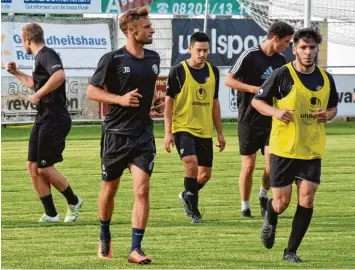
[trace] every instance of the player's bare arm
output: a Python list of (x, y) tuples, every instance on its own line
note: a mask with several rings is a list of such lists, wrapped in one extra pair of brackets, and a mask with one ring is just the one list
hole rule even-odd
[(164, 145), (164, 149), (168, 152), (170, 153), (171, 151), (171, 146), (174, 147), (174, 138), (172, 132), (172, 113), (174, 101), (174, 98), (173, 98), (169, 96), (165, 96), (165, 103), (164, 118), (165, 130)]
[(220, 103), (218, 99), (214, 99), (213, 104), (213, 119), (214, 125), (217, 131), (218, 139), (218, 145), (215, 145), (221, 150), (218, 152), (222, 152), (225, 148), (226, 144), (225, 138), (223, 134), (221, 118), (221, 114)]
[(165, 105), (164, 98), (165, 97), (159, 97), (158, 92), (156, 87), (155, 89), (153, 99), (153, 108), (156, 112), (160, 114), (164, 112)]
[(37, 104), (42, 97), (57, 89), (60, 85), (62, 85), (65, 80), (65, 74), (64, 70), (59, 70), (55, 72), (54, 72), (46, 83), (46, 84), (41, 87), (36, 93), (29, 98), (30, 102), (33, 104)]
[(233, 89), (235, 89), (242, 92), (253, 93), (257, 93), (260, 87), (247, 84), (244, 83), (236, 79), (232, 73), (228, 73), (225, 78), (225, 85)]
[(266, 102), (262, 100), (253, 99), (252, 102), (252, 106), (263, 115), (268, 116), (274, 117), (279, 120), (287, 124), (291, 121), (292, 117), (292, 113), (294, 110), (293, 108), (285, 109), (278, 109), (271, 106)]
[(24, 73), (17, 69), (17, 66), (15, 62), (11, 61), (9, 61), (6, 66), (6, 71), (13, 75), (18, 79), (19, 79), (21, 83), (27, 86), (28, 88), (33, 89), (34, 87), (34, 82), (32, 77)]
[(107, 90), (91, 85), (90, 84), (87, 90), (87, 95), (89, 99), (100, 102), (110, 104), (118, 104), (125, 107), (139, 107), (139, 99), (142, 98), (142, 95), (138, 93), (138, 89), (133, 90), (122, 96), (110, 93)]

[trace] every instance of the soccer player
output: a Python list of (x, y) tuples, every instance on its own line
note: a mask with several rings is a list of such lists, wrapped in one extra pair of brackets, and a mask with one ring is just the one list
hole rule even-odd
[(268, 31), (266, 40), (259, 46), (248, 49), (238, 59), (225, 78), (225, 84), (233, 89), (237, 90), (238, 122), (238, 134), (240, 154), (242, 157), (242, 167), (239, 179), (239, 186), (241, 202), (241, 217), (252, 218), (250, 203), (250, 197), (252, 186), (252, 181), (256, 160), (256, 153), (260, 148), (265, 160), (265, 167), (262, 178), (262, 185), (258, 195), (261, 211), (261, 215), (264, 216), (267, 199), (267, 193), (269, 189), (270, 160), (268, 147), (271, 124), (271, 118), (262, 115), (251, 106), (251, 101), (261, 85), (272, 72), (286, 63), (284, 56), (279, 54), (287, 48), (294, 32), (293, 28), (285, 22), (280, 21), (272, 24)]
[(56, 210), (53, 200), (51, 190), (52, 185), (64, 195), (68, 203), (68, 209), (64, 222), (72, 222), (76, 220), (80, 209), (83, 203), (82, 199), (74, 194), (67, 180), (54, 166), (55, 163), (63, 161), (62, 153), (65, 147), (65, 139), (71, 128), (71, 118), (66, 107), (65, 74), (61, 59), (55, 51), (45, 45), (44, 34), (43, 30), (39, 24), (35, 23), (29, 23), (24, 26), (22, 30), (22, 45), (27, 54), (32, 54), (35, 58), (35, 62), (32, 77), (18, 70), (15, 62), (8, 62), (6, 68), (7, 71), (15, 76), (25, 85), (30, 89), (34, 89), (35, 93), (30, 98), (30, 102), (37, 105), (37, 113), (30, 137), (29, 142), (27, 167), (35, 190), (42, 202), (45, 212), (38, 222), (60, 222), (60, 217)]
[(149, 216), (149, 189), (150, 177), (153, 170), (156, 151), (153, 130), (153, 122), (149, 115), (153, 100), (155, 100), (155, 110), (162, 113), (164, 109), (164, 103), (162, 99), (157, 99), (157, 94), (155, 90), (155, 84), (159, 73), (160, 57), (155, 51), (144, 49), (144, 44), (152, 44), (154, 31), (150, 20), (148, 7), (140, 7), (126, 12), (120, 19), (120, 27), (126, 38), (126, 45), (118, 50), (105, 54), (100, 60), (86, 93), (90, 99), (109, 104), (109, 110), (103, 123), (103, 129), (101, 141), (102, 177), (101, 192), (99, 196), (99, 214), (101, 230), (98, 253), (99, 257), (108, 259), (112, 258), (110, 224), (114, 207), (114, 200), (123, 171), (128, 167), (133, 178), (134, 202), (132, 217), (132, 243), (128, 261), (132, 263), (146, 264), (151, 262), (151, 258), (145, 255), (141, 248), (141, 244)]
[(184, 182), (185, 190), (179, 194), (180, 201), (184, 204), (185, 214), (191, 217), (191, 223), (202, 223), (201, 216), (198, 207), (198, 195), (200, 191), (211, 177), (213, 157), (213, 152), (212, 131), (214, 123), (218, 136), (218, 146), (222, 152), (226, 143), (222, 131), (220, 104), (218, 99), (219, 81), (219, 69), (206, 61), (209, 53), (210, 40), (207, 34), (202, 32), (195, 32), (190, 39), (189, 51), (191, 55), (189, 59), (180, 63), (172, 68), (169, 72), (167, 90), (165, 100), (165, 130), (164, 147), (167, 152), (171, 153), (171, 145), (176, 144), (176, 147), (184, 166), (185, 174)]
[(323, 124), (336, 116), (338, 99), (335, 84), (332, 76), (315, 64), (322, 38), (318, 32), (310, 28), (306, 28), (297, 31), (293, 37), (294, 43), (293, 53), (296, 57), (295, 61), (275, 70), (269, 78), (263, 84), (252, 102), (252, 106), (265, 116), (272, 116), (272, 128), (270, 138), (271, 168), (270, 183), (272, 190), (272, 199), (268, 199), (261, 236), (262, 241), (265, 247), (271, 249), (274, 244), (278, 215), (284, 212), (290, 203), (292, 191), (292, 184), (295, 180), (297, 187), (298, 204), (293, 220), (291, 233), (287, 247), (284, 251), (283, 259), (290, 262), (299, 263), (303, 261), (295, 254), (309, 226), (312, 216), (315, 193), (320, 183), (321, 171), (321, 159), (324, 153), (326, 136)]

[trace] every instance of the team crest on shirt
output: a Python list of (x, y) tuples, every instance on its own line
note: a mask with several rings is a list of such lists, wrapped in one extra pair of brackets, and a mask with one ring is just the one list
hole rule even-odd
[(207, 94), (205, 89), (201, 88), (199, 88), (196, 93), (196, 96), (198, 100), (204, 100), (206, 98)]
[(159, 72), (158, 66), (155, 64), (153, 64), (152, 67), (153, 72), (156, 74), (160, 73)]

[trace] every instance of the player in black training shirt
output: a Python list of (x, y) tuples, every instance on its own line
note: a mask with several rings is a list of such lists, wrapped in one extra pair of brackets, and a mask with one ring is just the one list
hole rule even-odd
[(34, 187), (43, 204), (46, 213), (40, 218), (39, 222), (58, 222), (60, 219), (53, 202), (51, 191), (51, 185), (57, 189), (66, 197), (68, 204), (68, 210), (64, 222), (72, 222), (76, 220), (83, 201), (77, 196), (73, 192), (68, 182), (65, 178), (54, 166), (54, 164), (63, 160), (62, 153), (65, 147), (65, 139), (69, 132), (71, 127), (71, 119), (66, 107), (65, 76), (61, 60), (55, 51), (45, 46), (43, 30), (39, 24), (31, 23), (24, 26), (22, 30), (22, 45), (26, 52), (35, 56), (35, 64), (32, 76), (27, 75), (17, 69), (15, 62), (9, 62), (6, 67), (7, 71), (17, 77), (27, 87), (35, 90), (35, 94), (30, 97), (30, 102), (37, 105), (38, 110), (29, 140), (28, 159), (27, 166)]
[(185, 190), (179, 194), (180, 201), (184, 204), (185, 215), (191, 217), (191, 223), (202, 223), (201, 215), (198, 209), (198, 195), (200, 191), (211, 177), (213, 160), (213, 153), (212, 130), (214, 124), (217, 132), (218, 146), (222, 152), (226, 144), (222, 129), (220, 105), (218, 98), (219, 82), (219, 71), (217, 67), (212, 65), (206, 61), (209, 53), (210, 43), (210, 38), (206, 33), (200, 32), (195, 32), (190, 39), (189, 51), (191, 55), (189, 59), (171, 68), (169, 75), (165, 103), (166, 103), (164, 116), (165, 124), (165, 130), (164, 147), (166, 151), (171, 152), (170, 145), (176, 144), (176, 148), (183, 163), (185, 171), (184, 184)]
[(149, 115), (153, 100), (158, 113), (164, 110), (164, 101), (156, 97), (155, 84), (159, 73), (160, 57), (155, 51), (144, 49), (144, 44), (152, 44), (154, 30), (148, 17), (149, 13), (149, 7), (142, 7), (127, 11), (120, 19), (120, 28), (127, 38), (126, 45), (118, 50), (105, 54), (101, 59), (88, 87), (87, 94), (90, 99), (109, 104), (109, 111), (103, 123), (103, 129), (101, 143), (102, 175), (102, 186), (99, 198), (99, 213), (101, 229), (98, 254), (102, 258), (112, 258), (111, 245), (110, 223), (114, 206), (114, 199), (123, 171), (128, 167), (132, 175), (135, 200), (132, 215), (132, 245), (128, 260), (133, 263), (147, 264), (151, 262), (151, 258), (145, 255), (141, 248), (142, 241), (149, 214), (149, 187), (150, 179), (153, 169), (156, 152), (153, 131), (153, 122)]
[(282, 21), (272, 24), (267, 33), (267, 39), (259, 46), (251, 48), (243, 53), (236, 62), (226, 77), (225, 84), (233, 89), (237, 90), (238, 120), (238, 133), (240, 152), (242, 156), (242, 169), (240, 174), (239, 183), (241, 202), (241, 217), (252, 217), (249, 203), (252, 186), (252, 181), (256, 158), (256, 153), (260, 148), (265, 157), (265, 167), (262, 179), (262, 185), (258, 195), (262, 215), (264, 215), (267, 199), (267, 193), (270, 187), (269, 181), (270, 167), (270, 157), (268, 147), (271, 124), (271, 118), (262, 115), (251, 106), (251, 102), (256, 92), (273, 70), (280, 67), (286, 63), (284, 56), (279, 54), (287, 48), (294, 32), (294, 28)]

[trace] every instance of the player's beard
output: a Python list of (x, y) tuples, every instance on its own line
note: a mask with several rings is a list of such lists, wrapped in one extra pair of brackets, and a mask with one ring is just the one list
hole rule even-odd
[(306, 61), (303, 61), (301, 56), (296, 52), (296, 56), (300, 64), (305, 67), (308, 68), (312, 67), (315, 63), (316, 62), (316, 58), (315, 56), (311, 64), (307, 63), (304, 62)]

